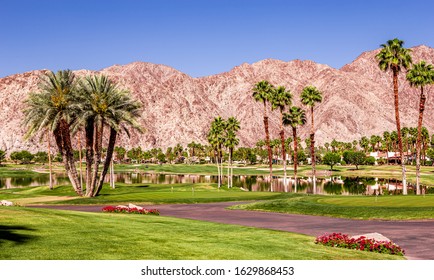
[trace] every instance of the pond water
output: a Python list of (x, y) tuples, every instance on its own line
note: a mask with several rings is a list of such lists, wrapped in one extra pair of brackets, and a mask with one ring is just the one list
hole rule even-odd
[[(313, 188), (312, 178), (308, 177), (299, 177), (297, 180), (297, 189), (295, 189), (295, 182), (294, 178), (288, 177), (285, 183), (283, 177), (273, 177), (273, 187), (271, 188), (269, 180), (267, 176), (238, 175), (233, 177), (233, 186), (249, 191), (299, 192), (300, 193), (323, 194), (358, 195), (359, 194), (371, 195), (384, 194), (397, 194), (401, 193), (402, 185), (400, 181), (395, 179), (385, 179), (369, 177), (339, 177), (317, 178), (316, 183), (316, 189)], [(129, 172), (115, 173), (115, 182), (130, 183), (176, 184), (177, 183), (217, 183), (217, 176), (186, 174), (181, 174), (177, 175), (173, 174), (143, 173)], [(12, 177), (0, 177), (0, 189), (25, 187), (34, 186), (43, 186), (49, 184), (49, 174), (39, 174), (34, 176)], [(64, 174), (54, 174), (55, 185), (66, 184), (70, 183), (68, 177)], [(227, 179), (224, 177), (222, 187), (227, 187)], [(409, 184), (410, 191), (415, 187)], [(422, 191), (426, 191), (425, 187)]]

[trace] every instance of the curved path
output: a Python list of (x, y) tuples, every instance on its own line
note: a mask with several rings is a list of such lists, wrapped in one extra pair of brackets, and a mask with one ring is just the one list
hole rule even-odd
[[(387, 221), (355, 220), (317, 216), (250, 211), (238, 210), (228, 210), (224, 208), (237, 204), (241, 202), (224, 202), (222, 203), (190, 204), (171, 204), (151, 206), (147, 205), (146, 208), (157, 208), (160, 212), (162, 216), (168, 216), (198, 220), (263, 228), (293, 232), (316, 236), (326, 233), (339, 232), (345, 233), (351, 235), (356, 235), (377, 232), (382, 234), (401, 246), (406, 252), (407, 259), (419, 259), (434, 260), (434, 220), (402, 221)], [(98, 206), (94, 205), (86, 206), (71, 205), (53, 206), (43, 205), (45, 206), (31, 206), (34, 207), (95, 212), (99, 212), (103, 206)]]

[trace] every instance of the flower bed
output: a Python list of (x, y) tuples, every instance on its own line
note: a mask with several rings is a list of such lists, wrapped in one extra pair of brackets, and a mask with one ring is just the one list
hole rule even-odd
[(137, 214), (154, 215), (158, 215), (160, 214), (158, 210), (156, 209), (146, 209), (139, 207), (116, 206), (115, 206), (107, 206), (103, 208), (102, 209), (103, 212), (116, 213), (120, 213)]
[(317, 237), (315, 241), (316, 244), (321, 244), (327, 246), (335, 247), (352, 249), (364, 251), (369, 251), (373, 252), (390, 254), (403, 256), (406, 252), (396, 244), (390, 241), (378, 241), (374, 239), (370, 239), (363, 236), (356, 238), (350, 238), (348, 235), (339, 233), (333, 233), (331, 234), (327, 234)]

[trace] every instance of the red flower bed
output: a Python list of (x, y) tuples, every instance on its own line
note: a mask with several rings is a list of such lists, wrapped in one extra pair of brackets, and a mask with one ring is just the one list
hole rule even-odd
[(321, 244), (327, 246), (351, 249), (381, 253), (404, 256), (405, 251), (396, 244), (390, 241), (378, 241), (374, 239), (369, 239), (364, 236), (362, 236), (356, 239), (352, 238), (345, 234), (337, 233), (333, 233), (331, 234), (327, 234), (317, 237), (315, 241), (316, 244)]
[(103, 208), (102, 209), (103, 212), (116, 213), (120, 213), (137, 214), (154, 215), (158, 215), (160, 214), (158, 210), (156, 209), (133, 208), (131, 208), (124, 206), (107, 206)]

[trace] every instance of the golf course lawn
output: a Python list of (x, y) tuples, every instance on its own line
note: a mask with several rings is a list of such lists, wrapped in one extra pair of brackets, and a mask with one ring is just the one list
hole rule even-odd
[(318, 260), (335, 259), (339, 260), (352, 259), (404, 259), (403, 257), (344, 249), (334, 248), (314, 244), (315, 237), (278, 231), (165, 217), (131, 214), (88, 213), (19, 207), (0, 207), (0, 259), (35, 259), (84, 260), (93, 259), (104, 260), (108, 259), (127, 260), (139, 259), (192, 260), (202, 260), (287, 259)]
[(418, 196), (328, 196), (312, 195), (292, 194), (285, 198), (275, 199), (247, 204), (233, 206), (231, 209), (263, 211), (312, 215), (325, 216), (355, 219), (371, 219), (394, 220), (429, 219), (434, 219), (434, 195)]
[(131, 184), (117, 183), (115, 189), (111, 189), (107, 183), (103, 188), (99, 196), (91, 198), (81, 198), (76, 196), (71, 186), (56, 186), (53, 190), (49, 190), (46, 186), (40, 187), (31, 187), (12, 189), (6, 189), (0, 190), (0, 199), (6, 199), (20, 205), (43, 203), (58, 204), (104, 204), (117, 203), (119, 204), (127, 202), (145, 204), (174, 203), (199, 203), (229, 201), (258, 200), (268, 199), (281, 197), (282, 193), (262, 192), (249, 192), (243, 191), (238, 188), (218, 188), (216, 184), (201, 183), (191, 184), (173, 184), (169, 185), (149, 184)]

